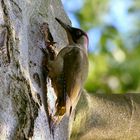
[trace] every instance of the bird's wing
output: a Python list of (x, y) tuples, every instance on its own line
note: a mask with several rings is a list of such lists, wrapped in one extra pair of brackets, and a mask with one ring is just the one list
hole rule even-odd
[[(84, 82), (87, 75), (88, 62), (86, 58), (86, 54), (81, 49), (77, 47), (73, 47), (64, 57), (64, 67), (63, 65), (64, 79), (65, 83), (66, 93), (64, 93), (67, 99), (67, 103), (68, 107), (69, 108), (74, 105), (77, 99)], [(68, 102), (70, 103), (68, 106)]]
[(64, 54), (64, 55), (63, 56), (63, 69), (60, 75), (57, 76), (57, 80), (54, 82), (56, 86), (57, 96), (57, 102), (56, 100), (57, 106), (57, 110), (56, 114), (62, 116), (67, 110), (67, 113), (71, 112), (71, 109), (78, 99), (78, 96), (80, 92), (86, 77), (87, 77), (87, 73), (88, 63), (86, 58), (86, 54), (80, 48), (76, 47), (68, 47), (70, 48), (65, 51), (63, 49), (63, 51), (61, 51), (61, 55)]

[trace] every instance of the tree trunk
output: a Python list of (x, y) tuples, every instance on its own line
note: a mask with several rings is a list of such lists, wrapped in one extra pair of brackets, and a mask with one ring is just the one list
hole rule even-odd
[[(43, 56), (42, 52), (39, 48), (44, 47), (44, 41), (40, 31), (40, 25), (44, 22), (48, 23), (55, 42), (57, 42), (57, 48), (66, 46), (67, 42), (66, 35), (62, 28), (57, 24), (54, 17), (58, 17), (65, 22), (70, 23), (64, 11), (60, 0), (1, 0), (0, 3), (0, 140), (24, 140), (32, 138), (32, 140), (65, 140), (69, 138), (70, 132), (68, 125), (70, 119), (65, 117), (60, 124), (56, 128), (54, 132), (54, 137), (50, 132), (46, 110), (46, 94), (52, 94), (53, 91), (50, 84), (46, 85), (43, 78), (42, 71), (42, 60)], [(84, 92), (77, 107), (75, 120), (73, 124), (71, 139), (78, 140), (86, 139), (90, 140), (97, 139), (136, 139), (140, 138), (139, 132), (140, 130), (140, 98), (138, 95), (124, 96), (117, 95), (113, 96), (99, 95), (90, 95)]]
[[(62, 19), (67, 23), (68, 19), (64, 11), (60, 0), (1, 0), (0, 3), (0, 140), (22, 140), (31, 138), (34, 140), (38, 139), (45, 140), (53, 139), (53, 136), (50, 134), (47, 116), (44, 108), (44, 104), (46, 104), (45, 97), (43, 89), (46, 86), (43, 80), (42, 71), (42, 57), (43, 55), (40, 49), (44, 45), (43, 38), (40, 32), (40, 26), (43, 22), (47, 22), (55, 41), (58, 42), (59, 46), (64, 47), (67, 42), (65, 35), (61, 29), (57, 25), (54, 17), (58, 17)], [(68, 138), (68, 120), (66, 117), (62, 122), (56, 129), (54, 133), (54, 139), (59, 140), (64, 140)]]

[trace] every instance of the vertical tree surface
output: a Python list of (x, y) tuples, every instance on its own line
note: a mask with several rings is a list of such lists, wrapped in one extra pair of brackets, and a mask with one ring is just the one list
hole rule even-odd
[[(42, 53), (39, 47), (43, 47), (44, 43), (43, 38), (40, 31), (40, 26), (43, 22), (47, 22), (55, 41), (58, 42), (59, 46), (64, 47), (67, 42), (65, 35), (62, 30), (59, 29), (56, 23), (55, 18), (56, 17), (62, 18), (66, 22), (69, 20), (64, 12), (62, 5), (60, 1), (50, 0), (1, 0), (0, 3), (0, 140), (11, 140), (9, 139), (17, 140), (28, 139), (31, 137), (35, 140), (35, 139), (48, 140), (53, 138), (50, 134), (47, 116), (44, 107), (45, 99), (43, 103), (43, 86), (45, 89), (45, 84), (42, 79)], [(54, 139), (60, 140), (67, 139), (68, 134), (67, 127), (67, 119), (64, 119), (60, 125), (56, 129)]]

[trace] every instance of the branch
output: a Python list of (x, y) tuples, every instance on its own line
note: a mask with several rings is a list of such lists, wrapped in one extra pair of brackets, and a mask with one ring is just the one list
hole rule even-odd
[(140, 107), (140, 95), (136, 94), (129, 94), (121, 95), (117, 94), (113, 95), (97, 94), (89, 94), (85, 92), (84, 91), (77, 106), (76, 115), (75, 119), (73, 123), (73, 127), (72, 131), (71, 140), (86, 140), (84, 139), (93, 140), (98, 140), (111, 139), (115, 140), (122, 139), (128, 139), (126, 140), (133, 139), (139, 139), (140, 137)]

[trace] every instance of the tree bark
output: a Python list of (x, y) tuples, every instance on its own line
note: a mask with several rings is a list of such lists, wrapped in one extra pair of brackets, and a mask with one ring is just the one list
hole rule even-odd
[[(64, 47), (66, 45), (67, 41), (65, 34), (57, 25), (54, 17), (58, 17), (62, 19), (66, 22), (68, 22), (68, 19), (64, 11), (60, 0), (22, 0), (1, 0), (0, 3), (0, 140), (22, 140), (31, 138), (34, 140), (38, 139), (45, 140), (53, 139), (53, 137), (50, 133), (49, 128), (48, 121), (44, 105), (46, 102), (43, 88), (47, 87), (46, 86), (43, 80), (42, 69), (42, 59), (43, 55), (40, 49), (44, 45), (43, 38), (40, 31), (40, 26), (43, 22), (47, 22), (55, 41), (58, 42), (58, 46)], [(54, 139), (59, 140), (63, 140), (68, 139), (68, 119), (64, 118), (62, 122), (56, 129), (54, 133)]]
[[(65, 47), (67, 43), (67, 38), (63, 29), (57, 24), (54, 17), (58, 17), (67, 23), (70, 23), (64, 11), (60, 0), (1, 0), (0, 3), (0, 140), (27, 140), (32, 138), (32, 140), (64, 140), (68, 139), (70, 135), (70, 131), (68, 125), (70, 119), (65, 117), (62, 121), (56, 128), (54, 132), (54, 137), (50, 133), (48, 121), (48, 117), (46, 111), (46, 94), (52, 94), (53, 91), (50, 84), (46, 85), (43, 78), (42, 71), (42, 60), (43, 56), (42, 52), (39, 48), (44, 46), (44, 41), (40, 31), (40, 25), (44, 22), (48, 23), (55, 42), (57, 42), (57, 48)], [(76, 110), (76, 115), (73, 124), (71, 139), (78, 140), (86, 139), (91, 140), (96, 139), (139, 139), (140, 137), (139, 133), (140, 129), (140, 112), (139, 114), (140, 106), (140, 97), (137, 95), (90, 95), (84, 91), (83, 93)], [(72, 125), (72, 117), (70, 123)]]
[(73, 127), (72, 131), (71, 140), (139, 140), (140, 138), (140, 95), (138, 94), (123, 94), (125, 95), (117, 94), (112, 95), (104, 94), (89, 94), (85, 92), (84, 91), (79, 102), (77, 106), (75, 119), (73, 122)]

